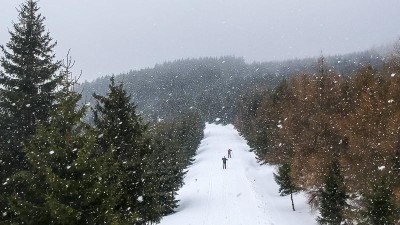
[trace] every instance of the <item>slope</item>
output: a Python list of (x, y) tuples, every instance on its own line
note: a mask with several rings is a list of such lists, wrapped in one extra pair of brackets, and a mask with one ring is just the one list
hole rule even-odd
[[(185, 180), (185, 184), (179, 192), (180, 205), (175, 213), (162, 219), (160, 225), (211, 225), (215, 224), (244, 225), (254, 225), (259, 224), (272, 225), (301, 224), (310, 225), (317, 224), (313, 215), (306, 203), (305, 197), (301, 194), (294, 196), (296, 211), (291, 210), (290, 198), (279, 196), (277, 184), (273, 180), (274, 167), (266, 165), (260, 166), (256, 161), (254, 154), (250, 152), (246, 142), (231, 125), (226, 126), (211, 124), (206, 124), (205, 135), (197, 152), (194, 164), (190, 167)], [(222, 169), (222, 157), (226, 156), (229, 148), (233, 150), (232, 157), (228, 159), (226, 171)]]

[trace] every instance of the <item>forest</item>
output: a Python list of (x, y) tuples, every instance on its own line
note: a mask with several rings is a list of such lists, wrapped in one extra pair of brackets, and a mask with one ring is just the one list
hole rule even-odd
[[(182, 59), (157, 65), (153, 68), (144, 69), (114, 76), (116, 80), (124, 83), (125, 88), (138, 105), (138, 109), (149, 119), (153, 120), (179, 117), (182, 112), (195, 111), (202, 115), (205, 121), (212, 122), (218, 117), (222, 123), (233, 123), (237, 110), (237, 101), (250, 90), (261, 88), (271, 89), (278, 85), (282, 79), (286, 79), (299, 73), (306, 72), (311, 73), (317, 70), (317, 58), (296, 59), (279, 62), (247, 63), (241, 58), (230, 56), (216, 58)], [(357, 53), (325, 57), (326, 61), (341, 74), (352, 74), (364, 65), (369, 64), (376, 68), (381, 68), (384, 63), (384, 56), (376, 51), (366, 51)], [(93, 92), (104, 94), (109, 83), (109, 76), (98, 78), (91, 82), (84, 82), (76, 89), (83, 94), (82, 103), (94, 101), (91, 96)]]
[(275, 179), (281, 187), (281, 195), (287, 195), (302, 191), (307, 192), (310, 205), (320, 210), (321, 214), (318, 220), (320, 224), (389, 224), (397, 224), (399, 219), (400, 193), (400, 86), (400, 49), (397, 44), (392, 54), (385, 62), (383, 67), (377, 68), (367, 64), (353, 73), (343, 74), (336, 72), (322, 56), (317, 62), (318, 68), (314, 73), (304, 72), (283, 80), (274, 89), (252, 89), (239, 100), (235, 126), (248, 141), (260, 162), (279, 166)]
[(300, 191), (306, 192), (311, 206), (320, 211), (319, 224), (353, 224), (398, 225), (400, 210), (400, 45), (396, 45), (391, 53), (384, 55), (372, 50), (350, 54), (273, 62), (246, 63), (243, 58), (230, 56), (216, 58), (182, 59), (157, 65), (153, 68), (132, 71), (122, 74), (102, 77), (92, 82), (80, 83), (72, 72), (73, 60), (68, 54), (64, 60), (57, 60), (54, 51), (56, 44), (44, 25), (45, 19), (39, 12), (38, 2), (28, 0), (18, 8), (18, 20), (9, 31), (11, 37), (8, 43), (1, 45), (0, 72), (0, 224), (155, 224), (164, 216), (174, 212), (179, 203), (175, 198), (202, 138), (205, 122), (232, 123), (248, 142), (261, 164), (277, 165), (275, 180), (280, 186), (280, 195), (293, 195)]
[[(203, 135), (205, 123), (196, 112), (188, 112), (173, 120), (165, 121), (145, 121), (122, 84), (110, 77), (107, 92), (101, 95), (92, 92), (95, 105), (79, 105), (82, 95), (74, 90), (78, 79), (70, 72), (74, 62), (69, 55), (62, 61), (55, 60), (54, 49), (56, 45), (46, 30), (36, 1), (28, 0), (19, 8), (19, 22), (14, 24), (10, 40), (5, 46), (1, 45), (3, 55), (0, 59), (0, 181), (0, 224), (148, 224), (158, 222), (161, 217), (172, 212), (177, 207), (176, 193), (183, 184), (183, 178)], [(89, 111), (92, 118), (89, 123), (85, 118)]]

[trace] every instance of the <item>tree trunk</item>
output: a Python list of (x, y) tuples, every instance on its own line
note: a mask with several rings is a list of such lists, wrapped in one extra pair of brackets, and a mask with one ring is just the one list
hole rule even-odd
[(291, 195), (292, 208), (294, 212), (295, 210), (293, 199), (293, 195), (291, 192), (290, 197)]

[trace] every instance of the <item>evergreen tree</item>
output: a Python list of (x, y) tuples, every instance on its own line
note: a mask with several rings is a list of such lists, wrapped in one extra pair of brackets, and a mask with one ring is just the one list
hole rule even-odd
[[(51, 109), (53, 105), (57, 88), (60, 84), (62, 77), (56, 73), (60, 66), (60, 62), (54, 60), (53, 49), (55, 45), (52, 40), (48, 32), (45, 31), (44, 23), (45, 18), (38, 13), (39, 8), (36, 1), (28, 0), (20, 6), (19, 11), (18, 22), (13, 25), (13, 30), (8, 31), (11, 37), (9, 42), (4, 46), (0, 44), (0, 49), (3, 54), (0, 58), (0, 172), (0, 183), (5, 183), (14, 173), (23, 169), (27, 166), (23, 149), (23, 144), (34, 134), (37, 123), (47, 121)], [(9, 194), (4, 187), (0, 184), (0, 211), (3, 212), (7, 204), (7, 198)]]
[(94, 218), (98, 215), (96, 205), (91, 204), (90, 200), (92, 195), (90, 187), (94, 186), (93, 150), (95, 149), (95, 137), (88, 131), (89, 126), (81, 122), (87, 108), (76, 109), (76, 105), (81, 96), (79, 94), (65, 90), (58, 95), (58, 109), (52, 112), (47, 126), (40, 122), (37, 128), (36, 134), (30, 139), (29, 144), (25, 144), (26, 159), (30, 169), (16, 172), (5, 186), (10, 194), (6, 222), (13, 224), (94, 224)]
[(145, 176), (144, 189), (148, 192), (145, 196), (146, 207), (145, 214), (149, 221), (157, 221), (163, 216), (173, 213), (178, 204), (178, 200), (176, 200), (177, 191), (182, 187), (184, 176), (186, 172), (185, 170), (191, 162), (203, 136), (204, 124), (199, 115), (193, 112), (185, 114), (182, 118), (169, 121), (156, 122), (152, 127), (151, 132), (151, 154), (145, 159), (153, 163), (145, 165)]
[(147, 164), (145, 168), (145, 181), (144, 183), (146, 192), (145, 199), (146, 203), (144, 213), (151, 221), (158, 221), (161, 217), (172, 213), (177, 206), (178, 201), (175, 199), (176, 193), (183, 183), (184, 171), (184, 158), (183, 149), (181, 149), (177, 140), (166, 138), (170, 135), (164, 136), (166, 131), (173, 131), (163, 126), (162, 127), (158, 126), (153, 132), (158, 132), (152, 134), (152, 141), (151, 145), (152, 153), (147, 159), (153, 163)]
[(146, 223), (142, 210), (145, 204), (144, 175), (144, 169), (146, 162), (146, 158), (150, 152), (149, 147), (149, 140), (146, 135), (147, 131), (147, 125), (143, 123), (141, 116), (136, 113), (136, 105), (130, 102), (130, 97), (123, 88), (122, 84), (116, 85), (112, 77), (109, 87), (109, 91), (106, 96), (93, 95), (97, 102), (94, 112), (94, 122), (98, 139), (99, 149), (97, 153), (99, 156), (97, 160), (98, 175), (102, 180), (102, 186), (98, 188), (105, 190), (104, 193), (98, 196), (98, 200), (104, 203), (103, 213), (109, 215), (106, 221), (109, 223), (134, 224), (142, 224)]
[(276, 175), (274, 172), (274, 178), (276, 182), (280, 187), (279, 190), (281, 196), (285, 196), (290, 194), (293, 212), (295, 209), (293, 199), (293, 193), (300, 191), (300, 188), (296, 186), (291, 177), (290, 176), (291, 169), (290, 164), (286, 163), (284, 164), (278, 168), (278, 172)]
[(60, 67), (60, 61), (54, 61), (53, 49), (56, 44), (45, 30), (44, 22), (45, 18), (38, 12), (37, 2), (33, 0), (28, 0), (20, 6), (19, 12), (18, 23), (13, 24), (14, 31), (9, 31), (11, 38), (9, 42), (5, 46), (1, 45), (0, 47), (4, 55), (0, 59), (0, 64), (3, 69), (0, 73), (0, 104), (1, 112), (0, 131), (1, 157), (4, 162), (0, 169), (3, 173), (1, 179), (25, 167), (24, 156), (22, 148), (23, 144), (35, 131), (36, 124), (40, 122), (46, 122), (48, 118), (55, 99), (57, 88), (61, 83), (62, 76), (55, 74)]
[(340, 225), (343, 220), (344, 220), (343, 211), (347, 204), (346, 203), (347, 196), (345, 190), (344, 179), (341, 173), (338, 159), (335, 157), (331, 163), (327, 173), (324, 178), (324, 186), (319, 190), (320, 204), (320, 215), (317, 220), (319, 224), (326, 225)]
[(400, 219), (399, 215), (399, 211), (396, 207), (394, 199), (394, 194), (390, 184), (388, 176), (383, 176), (382, 178), (372, 183), (372, 189), (371, 193), (365, 195), (364, 201), (366, 208), (365, 206), (366, 211), (364, 215), (367, 220), (367, 223), (373, 225), (395, 225), (398, 220)]

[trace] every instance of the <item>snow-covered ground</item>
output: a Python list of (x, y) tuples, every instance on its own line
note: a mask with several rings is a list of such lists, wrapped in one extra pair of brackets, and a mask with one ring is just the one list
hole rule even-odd
[[(249, 152), (249, 147), (232, 125), (225, 126), (212, 124), (206, 124), (205, 135), (197, 152), (194, 164), (190, 167), (185, 180), (185, 184), (179, 192), (180, 205), (175, 213), (163, 218), (160, 225), (259, 225), (316, 225), (315, 215), (311, 213), (304, 196), (300, 194), (294, 196), (296, 211), (292, 211), (290, 197), (279, 196), (278, 187), (273, 178), (274, 167), (266, 165), (259, 165), (256, 161), (254, 153)], [(229, 148), (233, 150), (232, 157), (228, 161), (226, 170), (222, 170), (222, 157), (226, 156)]]

